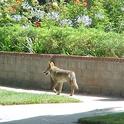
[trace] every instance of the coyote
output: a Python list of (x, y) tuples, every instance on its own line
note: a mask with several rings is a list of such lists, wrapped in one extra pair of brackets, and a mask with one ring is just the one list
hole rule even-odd
[[(78, 91), (78, 86), (76, 80), (75, 74), (74, 72), (69, 70), (65, 70), (61, 69), (56, 66), (55, 65), (53, 62), (49, 62), (48, 67), (44, 73), (47, 75), (49, 73), (50, 73), (50, 77), (53, 83), (52, 89), (56, 94), (57, 92), (57, 96), (58, 95), (61, 93), (63, 85), (64, 82), (68, 82), (70, 84), (71, 90), (70, 96), (72, 96), (74, 94), (74, 90), (77, 89)], [(59, 89), (58, 93), (56, 90), (56, 86), (59, 85)]]

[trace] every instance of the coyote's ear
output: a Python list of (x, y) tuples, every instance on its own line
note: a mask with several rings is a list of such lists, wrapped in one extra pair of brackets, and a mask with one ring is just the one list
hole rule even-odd
[(49, 64), (52, 68), (55, 64), (53, 62), (50, 62)]

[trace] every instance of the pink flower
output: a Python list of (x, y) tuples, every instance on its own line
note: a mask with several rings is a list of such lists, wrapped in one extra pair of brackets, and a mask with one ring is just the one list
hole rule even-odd
[(41, 27), (41, 25), (40, 21), (35, 21), (34, 23), (36, 27)]

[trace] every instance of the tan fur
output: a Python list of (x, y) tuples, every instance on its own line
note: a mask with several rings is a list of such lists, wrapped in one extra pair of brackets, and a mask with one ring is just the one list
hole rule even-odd
[[(74, 90), (79, 88), (78, 87), (76, 80), (76, 77), (74, 72), (69, 70), (65, 70), (61, 69), (56, 66), (55, 65), (53, 62), (49, 62), (48, 67), (44, 73), (47, 75), (49, 72), (50, 74), (51, 79), (53, 83), (53, 85), (52, 89), (55, 93), (56, 91), (58, 96), (60, 93), (61, 93), (63, 85), (64, 82), (68, 82), (69, 83), (71, 88), (71, 92), (70, 95), (72, 96), (74, 94)], [(56, 88), (58, 84), (59, 86), (59, 90), (57, 93)]]

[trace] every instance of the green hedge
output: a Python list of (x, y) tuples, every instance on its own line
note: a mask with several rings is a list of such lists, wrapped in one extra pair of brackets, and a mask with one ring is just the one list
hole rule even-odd
[(123, 57), (124, 55), (124, 33), (120, 34), (112, 32), (106, 33), (103, 31), (96, 29), (90, 28), (92, 29), (87, 29), (83, 27), (76, 29), (69, 27), (55, 27), (57, 26), (46, 27), (38, 28), (30, 26), (31, 27), (22, 27), (18, 25), (13, 26), (5, 27), (0, 27), (0, 51), (12, 51), (23, 52), (44, 53), (62, 54), (75, 55), (89, 56), (118, 57)]

